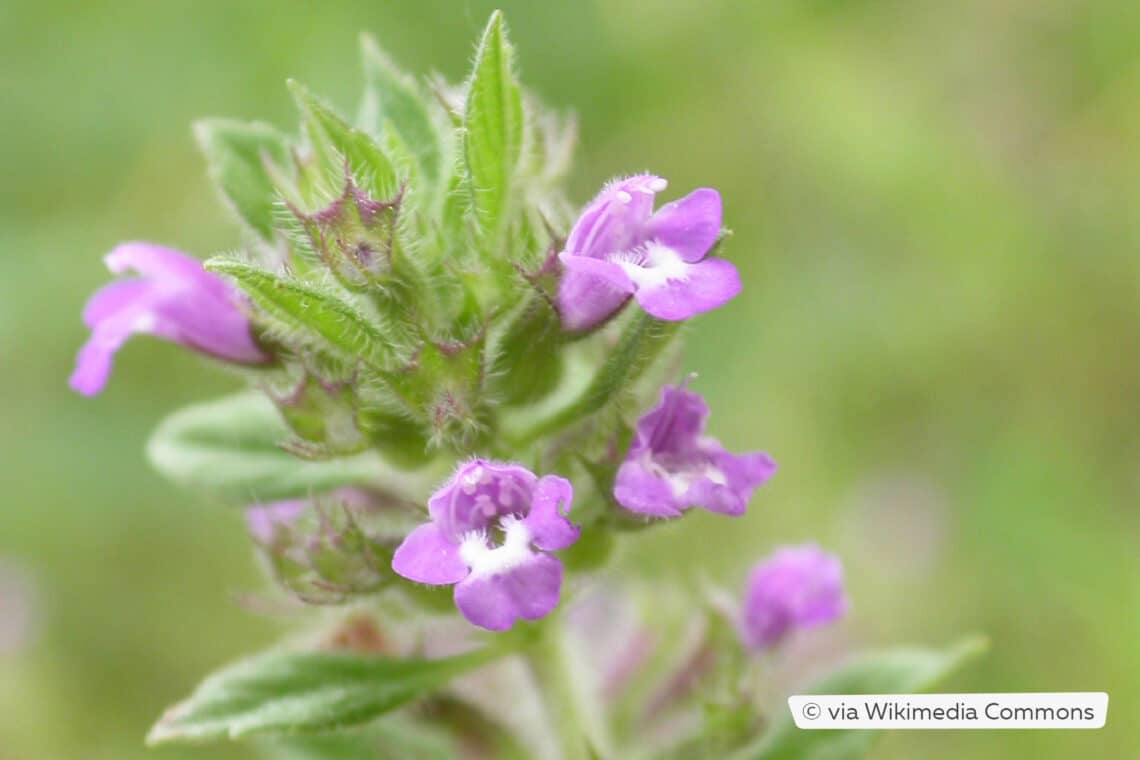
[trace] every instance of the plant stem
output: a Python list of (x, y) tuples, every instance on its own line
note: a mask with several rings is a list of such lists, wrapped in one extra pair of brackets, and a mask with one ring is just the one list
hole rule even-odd
[(526, 651), (526, 659), (544, 699), (550, 725), (557, 734), (562, 760), (589, 760), (594, 757), (606, 757), (608, 747), (598, 745), (607, 743), (600, 728), (600, 719), (586, 692), (577, 667), (560, 619), (556, 618), (548, 621), (541, 637)]
[(533, 421), (522, 430), (514, 431), (510, 438), (517, 445), (524, 445), (544, 436), (557, 432), (592, 415), (626, 391), (653, 363), (679, 332), (680, 322), (667, 322), (656, 319), (641, 310), (628, 317), (617, 343), (610, 351), (607, 358), (589, 384), (574, 401), (547, 417)]

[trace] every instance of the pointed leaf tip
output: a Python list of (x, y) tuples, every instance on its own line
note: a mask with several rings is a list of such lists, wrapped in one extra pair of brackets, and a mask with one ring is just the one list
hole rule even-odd
[(287, 138), (270, 125), (259, 122), (246, 123), (227, 119), (203, 119), (193, 123), (192, 130), (197, 143), (208, 164), (210, 177), (235, 215), (260, 237), (269, 242), (273, 242), (277, 205), (279, 196), (265, 165), (265, 157), (277, 165), (286, 166), (289, 161), (289, 147)]
[(292, 652), (270, 652), (233, 664), (206, 678), (189, 698), (167, 710), (147, 735), (148, 745), (176, 742), (197, 742), (228, 738), (235, 739), (254, 734), (273, 734), (326, 731), (365, 723), (418, 697), (436, 690), (458, 675), (492, 661), (504, 651), (487, 649), (453, 657), (433, 660), (368, 656), (326, 651)]
[(471, 195), (471, 201), (483, 236), (492, 238), (500, 231), (509, 213), (515, 176), (522, 150), (525, 125), (521, 91), (514, 69), (513, 50), (508, 41), (501, 13), (497, 11), (491, 16), (477, 49), (473, 70), (469, 79), (464, 118), (464, 154)]

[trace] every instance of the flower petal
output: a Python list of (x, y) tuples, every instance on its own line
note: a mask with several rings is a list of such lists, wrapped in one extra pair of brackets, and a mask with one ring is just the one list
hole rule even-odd
[(537, 620), (550, 613), (559, 602), (563, 571), (561, 561), (544, 554), (536, 554), (527, 560), (501, 573), (478, 575), (473, 574), (456, 585), (454, 595), (455, 602), (460, 611), (469, 622), (489, 630), (500, 631), (510, 629), (517, 619)]
[(84, 324), (93, 330), (99, 323), (114, 317), (114, 315), (124, 310), (135, 306), (143, 299), (147, 298), (153, 288), (152, 284), (144, 280), (133, 279), (114, 281), (100, 288), (90, 297), (83, 310), (82, 317)]
[(133, 271), (148, 278), (203, 290), (226, 293), (229, 286), (219, 277), (206, 271), (199, 259), (180, 251), (148, 242), (133, 241), (120, 244), (107, 254), (104, 260), (110, 272), (117, 274)]
[(525, 515), (531, 503), (533, 489), (538, 477), (518, 464), (487, 461), (483, 459), (474, 459), (462, 464), (447, 482), (432, 495), (428, 503), (429, 515), (442, 532), (457, 542), (466, 533), (481, 530), (494, 523), (502, 516), (509, 514)]
[(222, 278), (206, 270), (198, 259), (176, 250), (146, 242), (132, 242), (119, 245), (105, 257), (105, 261), (112, 272), (120, 274), (129, 270), (139, 273), (149, 289), (156, 293), (156, 311), (162, 312), (161, 326), (156, 334), (220, 358), (242, 363), (260, 363), (269, 359), (252, 338), (248, 320), (241, 308), (238, 292)]
[(655, 517), (668, 518), (679, 516), (686, 505), (679, 502), (669, 481), (656, 473), (639, 459), (628, 459), (620, 466), (615, 480), (614, 497), (619, 504), (630, 511)]
[(709, 415), (709, 408), (701, 395), (686, 388), (674, 386), (664, 386), (657, 406), (637, 421), (637, 444), (658, 454), (668, 454), (682, 457), (690, 454), (704, 433), (706, 421)]
[(838, 558), (823, 551), (816, 545), (808, 544), (800, 546), (783, 547), (755, 566), (751, 572), (745, 593), (739, 625), (741, 636), (747, 646), (757, 649), (773, 646), (797, 627), (809, 627), (833, 621), (845, 614), (849, 605), (844, 589), (842, 566)]
[(717, 451), (712, 458), (715, 465), (722, 471), (729, 486), (738, 490), (753, 489), (765, 483), (776, 473), (778, 466), (772, 457), (765, 452), (752, 452), (741, 454), (734, 454), (725, 450), (716, 443)]
[(541, 478), (535, 488), (530, 512), (523, 521), (529, 531), (532, 544), (541, 550), (554, 551), (564, 549), (576, 542), (580, 534), (580, 528), (569, 521), (565, 516), (569, 512), (574, 489), (569, 481), (561, 477), (548, 475)]
[(569, 331), (575, 332), (589, 329), (602, 322), (622, 307), (635, 287), (620, 266), (605, 260), (563, 253), (559, 256), (565, 266), (557, 297), (557, 306), (564, 327)]
[(692, 481), (684, 497), (686, 505), (701, 507), (710, 511), (731, 516), (739, 516), (744, 514), (755, 488), (765, 482), (776, 471), (776, 463), (766, 454), (760, 451), (739, 456), (723, 450), (718, 443), (714, 443), (718, 452), (703, 468), (703, 473)]
[(720, 232), (722, 221), (722, 205), (720, 193), (710, 188), (699, 188), (683, 198), (664, 205), (653, 215), (648, 224), (646, 234), (647, 239), (656, 241), (678, 252), (685, 261), (693, 263), (701, 260), (713, 246)]
[(643, 242), (646, 224), (652, 215), (655, 193), (665, 189), (667, 183), (664, 179), (651, 175), (638, 175), (607, 184), (595, 199), (589, 203), (575, 224), (566, 242), (565, 251), (571, 254), (599, 258), (611, 253), (627, 250)]
[(111, 372), (114, 356), (130, 336), (136, 333), (155, 333), (157, 326), (157, 318), (145, 300), (131, 305), (124, 305), (110, 318), (95, 325), (89, 338), (81, 348), (77, 356), (75, 368), (69, 380), (72, 389), (83, 395), (90, 396), (97, 395), (105, 386)]
[(690, 264), (669, 248), (652, 247), (645, 266), (626, 265), (626, 272), (638, 286), (635, 297), (644, 310), (657, 318), (669, 321), (680, 321), (722, 306), (738, 294), (742, 287), (735, 266), (726, 260), (713, 258)]
[(459, 546), (448, 538), (433, 522), (418, 527), (408, 535), (394, 553), (392, 567), (397, 574), (414, 581), (434, 585), (443, 585), (456, 583), (468, 576), (468, 568), (460, 556)]

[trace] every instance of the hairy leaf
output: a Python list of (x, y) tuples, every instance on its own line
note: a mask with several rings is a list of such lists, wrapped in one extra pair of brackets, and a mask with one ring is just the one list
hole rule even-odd
[(403, 760), (409, 756), (427, 760), (451, 760), (460, 754), (456, 742), (443, 728), (394, 714), (358, 730), (280, 737), (264, 740), (264, 756), (273, 760), (344, 760), (348, 758), (368, 758), (372, 760)]
[(206, 262), (207, 269), (230, 277), (253, 301), (266, 321), (266, 326), (285, 340), (297, 339), (309, 347), (327, 352), (351, 364), (359, 361), (380, 372), (388, 371), (406, 360), (394, 330), (386, 331), (378, 318), (369, 319), (359, 310), (345, 301), (292, 279), (285, 278), (229, 258), (215, 258)]
[(323, 651), (295, 652), (271, 652), (236, 663), (209, 676), (188, 699), (170, 708), (149, 732), (148, 744), (178, 741), (200, 741), (247, 736), (251, 734), (324, 731), (362, 724), (439, 688), (458, 675), (486, 663), (498, 656), (499, 650), (486, 649), (464, 655), (434, 660), (406, 659)]
[(195, 122), (194, 131), (199, 145), (208, 162), (210, 175), (239, 218), (265, 240), (272, 242), (274, 238), (274, 223), (278, 196), (265, 165), (266, 158), (279, 167), (287, 166), (290, 159), (287, 139), (272, 127), (261, 123), (246, 123), (223, 119), (211, 119)]
[(362, 118), (363, 127), (377, 137), (389, 126), (414, 156), (422, 175), (433, 187), (439, 184), (441, 173), (441, 153), (440, 136), (432, 119), (425, 96), (410, 78), (396, 67), (369, 35), (361, 37), (361, 45), (366, 84)]
[(330, 171), (341, 172), (346, 161), (356, 181), (377, 201), (387, 198), (399, 191), (399, 180), (396, 170), (379, 145), (367, 134), (350, 126), (330, 107), (297, 82), (289, 80), (289, 87), (303, 115), (305, 130), (319, 159)]
[(513, 70), (513, 51), (507, 40), (502, 14), (497, 10), (489, 21), (477, 50), (465, 106), (464, 127), (464, 153), (473, 207), (481, 230), (488, 236), (493, 236), (500, 230), (509, 210), (513, 180), (523, 144), (524, 116), (520, 87)]
[[(985, 651), (986, 641), (979, 637), (970, 637), (942, 650), (919, 648), (900, 648), (861, 656), (822, 679), (805, 692), (819, 694), (884, 694), (915, 693), (927, 690)], [(732, 756), (732, 760), (846, 760), (863, 757), (879, 732), (871, 730), (799, 730), (785, 709), (772, 727), (758, 742)]]
[(302, 461), (282, 450), (278, 444), (290, 438), (290, 432), (271, 402), (260, 393), (246, 392), (218, 400), (189, 406), (166, 418), (155, 431), (147, 446), (148, 457), (153, 466), (165, 476), (178, 483), (207, 489), (244, 502), (253, 502), (309, 495), (342, 486), (375, 483), (389, 471), (375, 452), (365, 452), (344, 458), (322, 461)]

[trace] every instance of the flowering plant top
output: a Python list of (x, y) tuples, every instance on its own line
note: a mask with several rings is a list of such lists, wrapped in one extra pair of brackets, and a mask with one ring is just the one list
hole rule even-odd
[[(159, 426), (147, 452), (164, 475), (245, 506), (250, 535), (271, 578), (298, 604), (345, 608), (315, 645), (268, 653), (218, 672), (154, 726), (151, 742), (333, 729), (373, 722), (347, 756), (367, 756), (373, 730), (398, 731), (410, 743), (430, 712), (457, 747), (478, 739), (503, 752), (522, 745), (522, 756), (621, 757), (645, 726), (602, 719), (645, 660), (664, 666), (657, 697), (640, 688), (644, 721), (693, 703), (670, 679), (701, 684), (727, 712), (696, 726), (673, 753), (694, 743), (714, 753), (747, 746), (759, 737), (754, 689), (740, 687), (739, 677), (798, 630), (835, 620), (848, 609), (838, 560), (812, 547), (784, 550), (755, 570), (742, 602), (718, 603), (716, 594), (681, 606), (699, 630), (694, 652), (665, 652), (688, 639), (652, 644), (645, 633), (666, 624), (667, 592), (619, 575), (596, 601), (590, 595), (619, 542), (696, 508), (739, 519), (777, 466), (764, 451), (733, 453), (706, 429), (711, 406), (678, 370), (681, 328), (692, 318), (730, 304), (742, 291), (737, 269), (725, 256), (721, 195), (709, 186), (669, 197), (667, 179), (646, 172), (612, 180), (580, 210), (565, 197), (560, 183), (572, 160), (575, 124), (521, 88), (502, 16), (494, 13), (478, 45), (471, 74), (461, 86), (421, 82), (400, 71), (367, 37), (362, 45), (367, 84), (358, 117), (349, 120), (297, 82), (289, 83), (302, 121), (297, 137), (260, 123), (202, 120), (194, 129), (222, 198), (243, 229), (240, 251), (205, 260), (153, 243), (124, 243), (106, 258), (112, 273), (137, 275), (99, 288), (82, 314), (91, 334), (78, 355), (71, 386), (83, 395), (97, 395), (110, 379), (113, 358), (134, 335), (152, 335), (197, 352), (248, 380), (250, 391), (179, 411)], [(605, 625), (581, 625), (593, 605), (623, 603), (640, 593), (656, 612), (625, 626), (637, 651), (617, 670), (602, 672), (601, 662), (618, 661)], [(495, 677), (457, 688), (456, 677), (520, 656), (533, 676), (522, 686)], [(480, 726), (512, 723), (511, 705), (529, 704), (535, 688), (543, 696), (545, 718), (506, 734)], [(575, 648), (593, 651), (592, 668), (575, 666)], [(493, 707), (475, 709), (479, 689), (493, 692)], [(438, 711), (418, 712), (406, 705), (434, 701)], [(719, 665), (709, 668), (702, 652), (712, 649)]]

